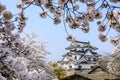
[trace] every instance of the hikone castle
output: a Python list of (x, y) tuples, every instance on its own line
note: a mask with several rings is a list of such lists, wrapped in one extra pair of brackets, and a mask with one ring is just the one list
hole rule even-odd
[(67, 52), (64, 56), (63, 54), (63, 57), (61, 61), (58, 61), (58, 63), (59, 63), (68, 70), (74, 70), (75, 72), (82, 73), (87, 73), (90, 69), (91, 71), (91, 68), (98, 65), (97, 61), (98, 59), (101, 55), (96, 52), (96, 51), (98, 48), (91, 45), (90, 42), (75, 41), (73, 41), (70, 46), (66, 48)]

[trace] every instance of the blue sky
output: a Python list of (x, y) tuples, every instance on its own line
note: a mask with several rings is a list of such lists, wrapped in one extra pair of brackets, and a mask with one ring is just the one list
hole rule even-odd
[[(32, 6), (28, 9), (27, 9), (25, 13), (28, 18), (27, 25), (25, 29), (24, 28), (24, 32), (29, 34), (33, 32), (37, 33), (39, 35), (38, 39), (41, 40), (45, 41), (47, 42), (46, 46), (46, 50), (52, 53), (46, 57), (49, 58), (47, 59), (54, 61), (61, 60), (62, 58), (62, 54), (63, 56), (66, 52), (65, 48), (69, 46), (70, 44), (71, 43), (66, 40), (66, 38), (67, 36), (65, 32), (63, 23), (62, 23), (58, 25), (54, 25), (52, 20), (48, 18), (46, 19), (42, 19), (39, 17), (39, 13), (41, 10), (35, 6)], [(114, 48), (112, 44), (111, 45), (109, 41), (108, 41), (104, 43), (99, 40), (98, 38), (98, 34), (99, 34), (97, 30), (97, 26), (95, 22), (92, 22), (90, 26), (91, 26), (90, 32), (87, 34), (83, 33), (82, 31), (78, 29), (79, 30), (71, 30), (67, 27), (68, 32), (75, 36), (76, 38), (76, 40), (83, 41), (90, 41), (91, 44), (99, 48), (98, 53), (103, 54), (106, 52), (111, 53), (113, 49)], [(14, 13), (17, 13), (19, 10), (16, 9), (16, 3), (20, 1), (21, 0), (1, 0), (2, 3), (6, 5), (6, 7)], [(113, 30), (111, 30), (109, 34), (111, 34), (108, 36), (113, 36), (118, 34)]]

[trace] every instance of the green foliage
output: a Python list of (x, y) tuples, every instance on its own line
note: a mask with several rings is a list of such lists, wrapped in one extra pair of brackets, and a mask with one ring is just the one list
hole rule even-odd
[(58, 79), (64, 78), (66, 76), (65, 72), (66, 74), (66, 70), (65, 69), (61, 67), (58, 67), (54, 69), (54, 72)]
[(56, 63), (50, 63), (50, 67), (51, 66), (54, 68), (58, 66), (58, 64)]
[(51, 65), (53, 67), (53, 71), (54, 73), (57, 77), (59, 79), (66, 77), (66, 70), (62, 67), (56, 63), (50, 63), (50, 67)]

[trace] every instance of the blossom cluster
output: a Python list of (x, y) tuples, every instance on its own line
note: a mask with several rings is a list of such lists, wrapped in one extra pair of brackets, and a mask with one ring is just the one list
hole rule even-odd
[[(84, 33), (88, 33), (90, 29), (90, 22), (97, 20), (98, 30), (99, 33), (100, 31), (99, 39), (103, 42), (105, 42), (107, 39), (107, 35), (109, 31), (112, 28), (116, 30), (118, 32), (120, 32), (120, 25), (119, 27), (120, 21), (120, 14), (119, 9), (120, 7), (110, 4), (110, 2), (115, 3), (120, 1), (118, 0), (112, 0), (108, 1), (104, 0), (56, 0), (58, 1), (54, 0), (22, 0), (18, 3), (17, 4), (17, 8), (22, 9), (24, 9), (23, 10), (27, 8), (31, 5), (35, 5), (41, 8), (40, 14), (40, 17), (44, 18), (48, 17), (52, 19), (54, 24), (56, 25), (61, 23), (62, 21), (61, 17), (62, 18), (65, 25), (64, 24), (65, 28), (67, 23), (70, 29), (81, 29)], [(86, 9), (82, 11), (80, 10), (82, 9), (81, 6), (82, 6), (81, 4), (85, 5)], [(108, 30), (108, 32), (106, 34), (102, 34), (107, 30)], [(109, 30), (107, 29), (108, 27), (109, 29)], [(67, 30), (66, 32), (68, 33)], [(69, 33), (68, 35), (70, 36)], [(99, 7), (98, 5), (99, 3)]]
[[(108, 68), (111, 73), (116, 75), (120, 75), (120, 71), (119, 73), (120, 69), (120, 39), (117, 39), (116, 42), (118, 43), (115, 43), (115, 47), (116, 46), (111, 56), (109, 57), (111, 57), (108, 62)], [(115, 41), (115, 40), (114, 39), (114, 41)]]
[(24, 38), (20, 38), (20, 36), (17, 37), (13, 36), (15, 37), (14, 41), (10, 42), (9, 44), (8, 41), (2, 41), (1, 39), (0, 44), (0, 70), (1, 76), (0, 78), (4, 78), (0, 80), (6, 80), (10, 79), (15, 80), (20, 80), (18, 79), (23, 80), (51, 80), (55, 78), (55, 76), (52, 71), (52, 70), (48, 64), (47, 60), (44, 58), (45, 56), (48, 52), (45, 51), (44, 47), (45, 47), (43, 42), (38, 41), (31, 39), (35, 37), (35, 35), (31, 36), (30, 36), (26, 34), (26, 37)]
[(22, 32), (26, 25), (26, 21), (27, 19), (24, 15), (24, 9), (22, 6), (25, 4), (29, 4), (29, 1), (27, 0), (23, 0), (21, 1), (25, 3), (23, 4), (18, 3), (17, 6), (17, 7), (22, 9), (20, 11), (18, 14), (14, 15), (13, 15), (11, 11), (6, 9), (5, 5), (2, 5), (0, 2), (0, 80), (51, 80), (56, 77), (54, 75), (52, 72), (52, 70), (48, 64), (46, 59), (44, 58), (47, 53), (48, 53), (44, 48), (44, 43), (31, 39), (36, 36), (33, 33), (33, 35), (31, 38), (28, 34), (27, 37), (23, 38), (20, 37), (20, 33)]
[(2, 31), (3, 30), (9, 33), (13, 31), (15, 31), (16, 28), (18, 32), (22, 32), (24, 28), (26, 25), (26, 21), (27, 19), (24, 15), (24, 14), (23, 10), (16, 15), (12, 15), (14, 14), (9, 10), (6, 9), (5, 5), (2, 5), (0, 2), (0, 17), (1, 15), (0, 22), (0, 30)]
[[(115, 47), (112, 53), (113, 54), (110, 54), (106, 56), (103, 57), (101, 62), (99, 63), (101, 64), (107, 68), (111, 74), (113, 74), (119, 76), (120, 74), (120, 36), (116, 36), (116, 37), (111, 39), (111, 42)], [(102, 63), (102, 61), (103, 61), (103, 62)]]

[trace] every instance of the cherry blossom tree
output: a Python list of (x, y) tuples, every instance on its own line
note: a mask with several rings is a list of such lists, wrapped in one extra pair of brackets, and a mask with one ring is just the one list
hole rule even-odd
[(115, 47), (112, 53), (113, 54), (108, 54), (108, 52), (106, 56), (102, 56), (99, 60), (100, 67), (101, 66), (102, 66), (108, 69), (110, 73), (115, 75), (120, 76), (120, 37), (119, 39), (120, 36), (118, 36), (114, 38), (111, 40), (111, 42)]
[(6, 40), (2, 41), (1, 39), (0, 46), (0, 70), (1, 80), (51, 80), (55, 78), (55, 75), (54, 75), (52, 70), (48, 64), (47, 60), (45, 59), (45, 55), (49, 53), (47, 52), (46, 52), (45, 48), (43, 47), (45, 47), (43, 42), (38, 41), (31, 39), (35, 37), (35, 35), (30, 36), (28, 35), (24, 38), (20, 38), (20, 37), (18, 34), (14, 36), (14, 41), (12, 41), (8, 43), (8, 41)]
[(107, 59), (108, 63), (107, 67), (111, 73), (116, 75), (120, 75), (120, 38), (118, 36), (117, 39), (112, 40), (112, 42), (115, 46), (115, 48), (112, 54), (110, 55), (108, 61)]
[[(118, 0), (20, 0), (17, 4), (16, 2), (16, 6), (20, 11), (20, 12), (16, 14), (13, 13), (9, 10), (1, 3), (0, 4), (0, 68), (1, 68), (0, 72), (0, 76), (1, 80), (11, 79), (26, 80), (50, 80), (55, 77), (54, 76), (51, 71), (50, 67), (47, 65), (44, 54), (48, 53), (45, 51), (42, 42), (39, 46), (38, 42), (36, 45), (36, 41), (32, 40), (32, 38), (27, 35), (29, 41), (26, 40), (26, 38), (21, 38), (20, 35), (23, 31), (26, 26), (26, 20), (29, 19), (29, 15), (28, 18), (25, 16), (25, 12), (27, 8), (28, 8), (32, 5), (36, 6), (40, 8), (40, 14), (39, 12), (40, 17), (44, 18), (48, 17), (54, 21), (52, 22), (56, 25), (62, 22), (63, 22), (65, 30), (68, 36), (67, 39), (68, 41), (72, 41), (76, 39), (68, 32), (66, 27), (68, 26), (69, 28), (73, 30), (78, 29), (82, 30), (84, 33), (88, 33), (91, 27), (90, 28), (90, 23), (95, 21), (98, 26), (98, 32), (100, 32), (99, 39), (103, 42), (107, 41), (107, 36), (110, 30), (110, 29), (114, 29), (115, 31), (119, 33), (120, 31), (120, 7), (112, 4), (117, 3), (120, 1)], [(112, 40), (111, 42), (115, 44), (116, 48), (114, 52), (112, 52), (116, 55), (118, 55), (119, 51), (119, 39), (117, 40)], [(81, 8), (83, 7), (80, 5), (84, 5), (86, 7), (83, 11)], [(108, 68), (112, 70), (114, 73), (114, 70), (110, 68)], [(107, 30), (107, 33), (104, 32)], [(111, 60), (111, 62), (113, 61), (115, 60)]]
[(34, 35), (30, 36), (26, 34), (26, 37), (24, 38), (20, 37), (20, 34), (23, 30), (26, 24), (26, 19), (27, 19), (24, 15), (23, 9), (20, 13), (16, 14), (12, 14), (11, 11), (6, 9), (5, 5), (4, 5), (0, 3), (0, 80), (51, 80), (55, 78), (55, 76), (52, 71), (52, 70), (48, 64), (47, 60), (45, 59), (45, 55), (49, 53), (45, 50), (45, 48), (44, 43), (32, 39), (37, 35), (33, 34)]

